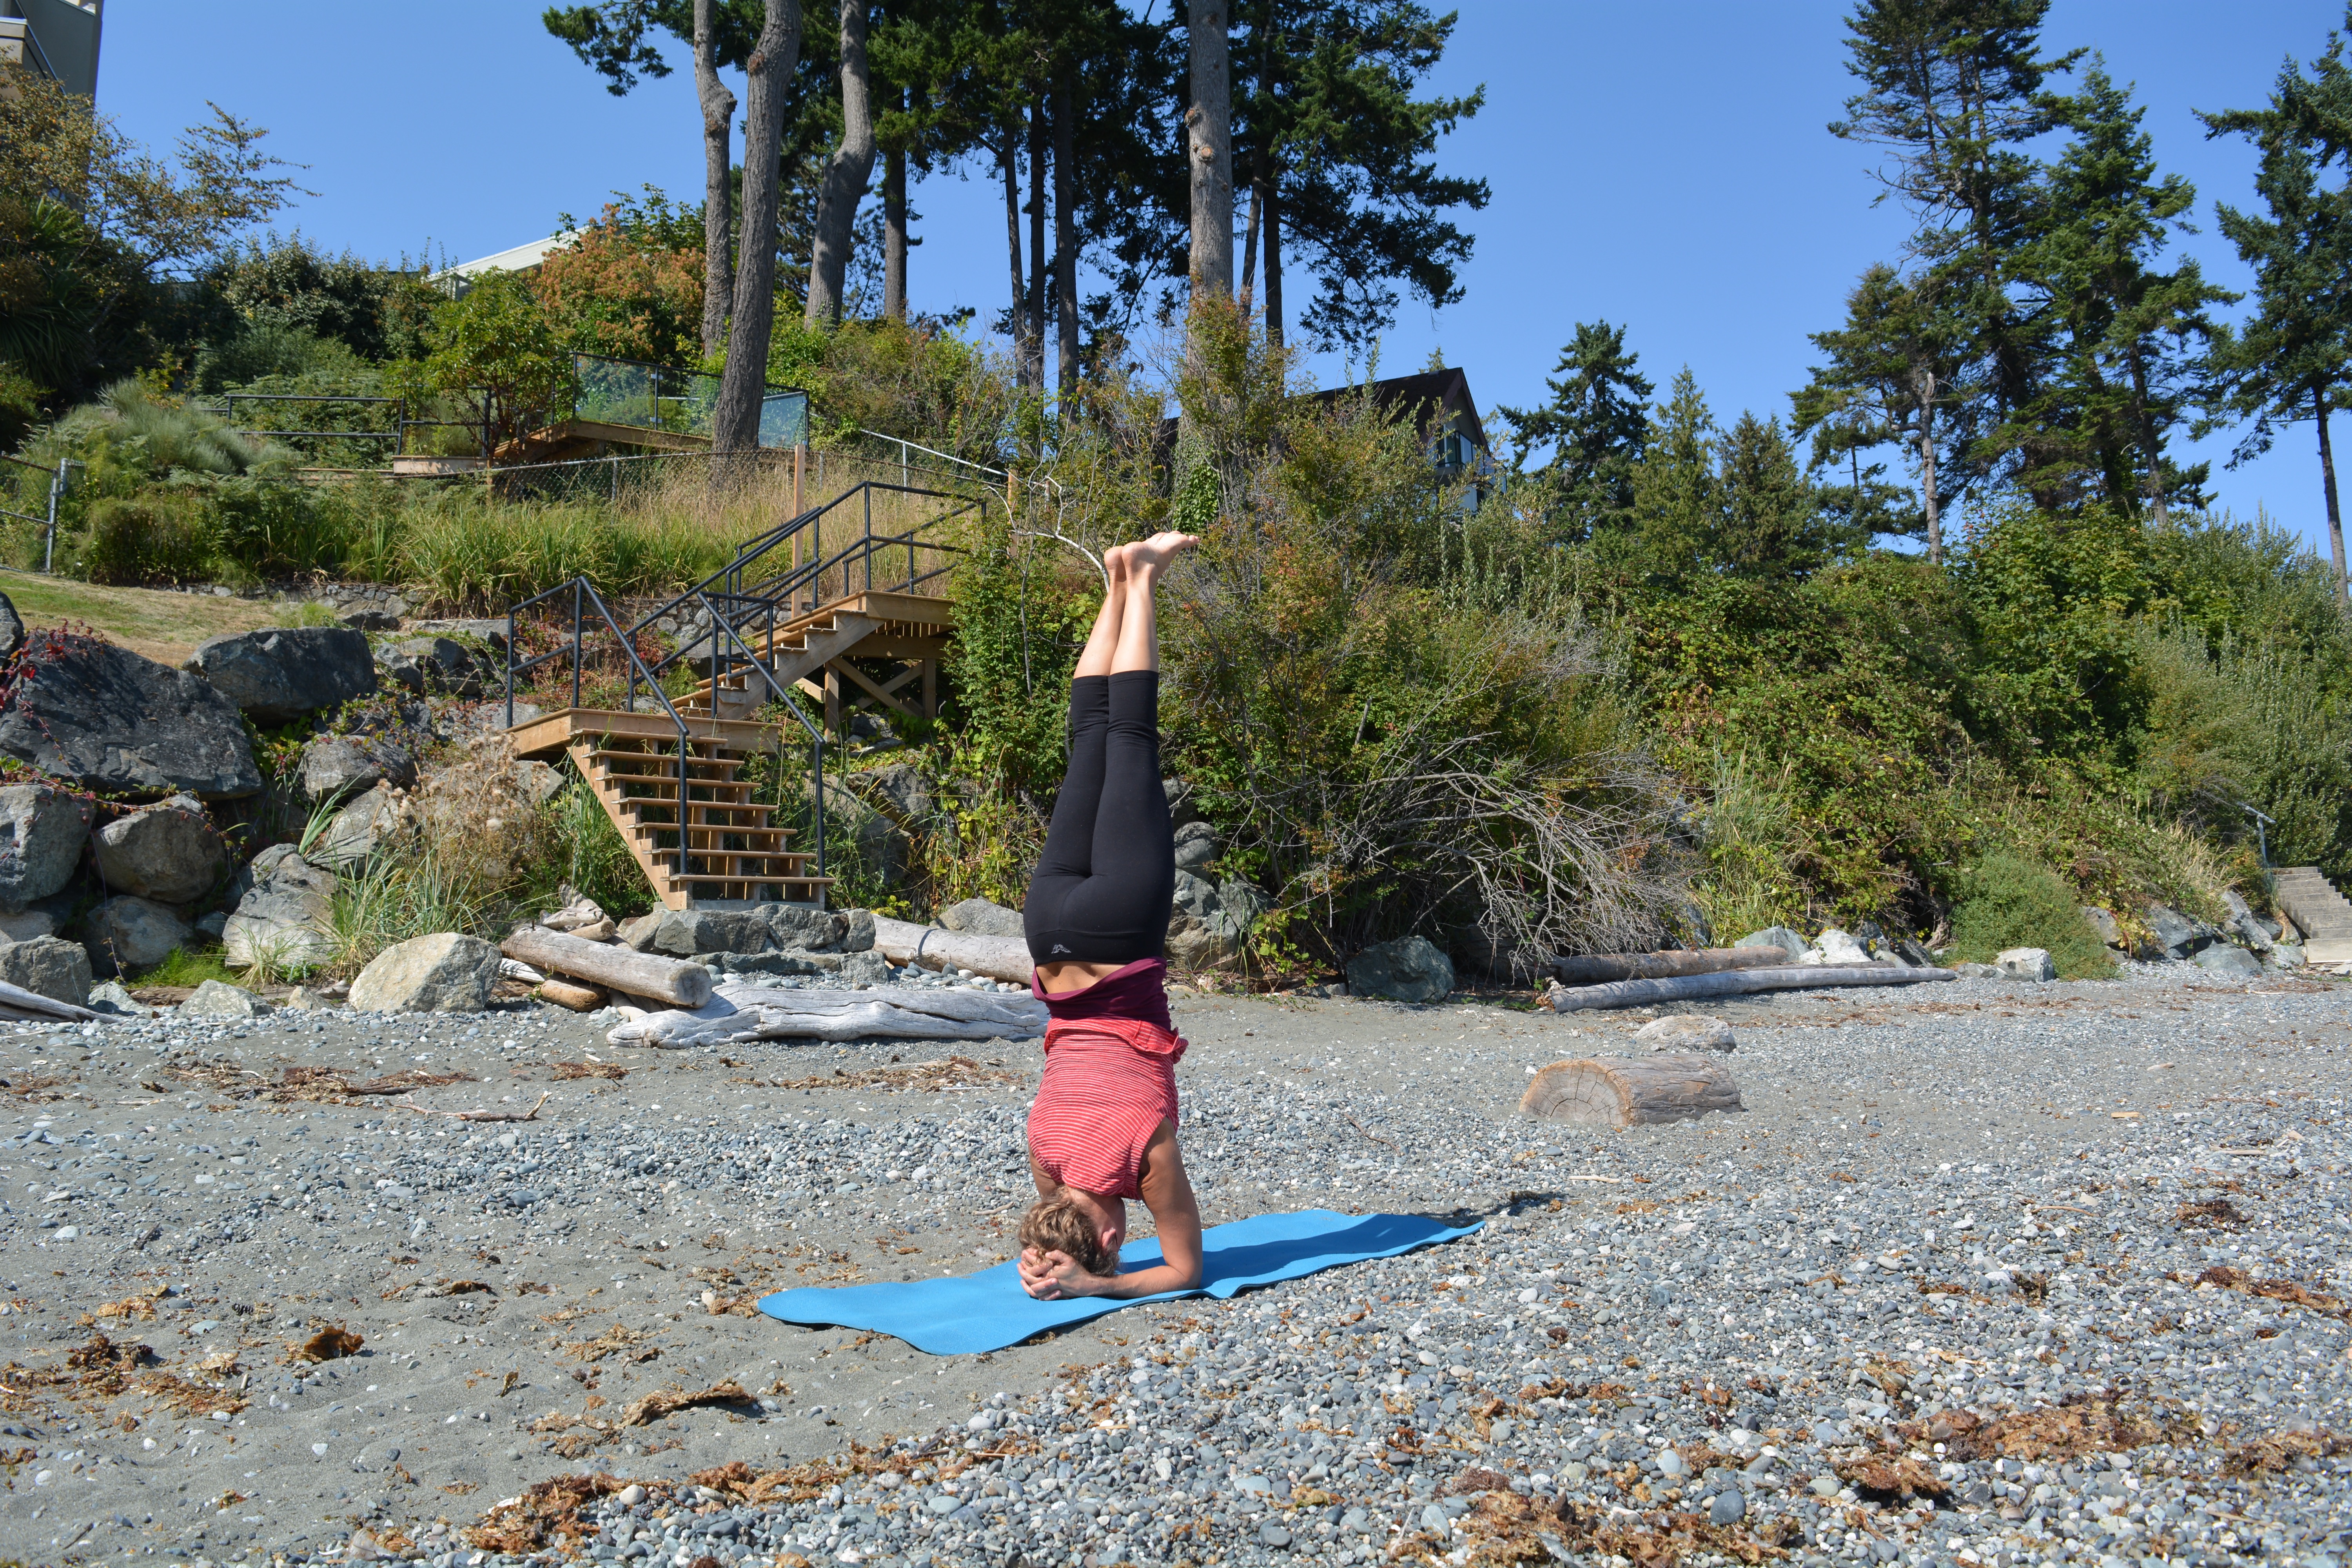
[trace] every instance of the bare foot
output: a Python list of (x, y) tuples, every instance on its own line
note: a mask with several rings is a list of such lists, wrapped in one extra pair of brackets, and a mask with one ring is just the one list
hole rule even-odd
[(1102, 561), (1106, 574), (1114, 584), (1122, 584), (1130, 571), (1129, 552), (1135, 547), (1122, 543), (1109, 546), (1103, 551)]
[(1179, 553), (1199, 544), (1197, 536), (1173, 531), (1161, 531), (1146, 540), (1123, 546), (1130, 572), (1156, 574)]

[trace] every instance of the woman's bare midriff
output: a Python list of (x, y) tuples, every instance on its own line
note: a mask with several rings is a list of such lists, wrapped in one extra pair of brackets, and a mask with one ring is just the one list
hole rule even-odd
[(1070, 961), (1036, 966), (1038, 984), (1049, 997), (1059, 997), (1081, 991), (1097, 983), (1126, 965), (1121, 964)]

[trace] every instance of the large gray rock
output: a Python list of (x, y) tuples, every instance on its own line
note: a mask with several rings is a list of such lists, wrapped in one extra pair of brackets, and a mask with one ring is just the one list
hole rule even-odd
[(2224, 890), (2223, 898), (2229, 915), (2228, 924), (2231, 933), (2242, 941), (2247, 948), (2257, 955), (2269, 952), (2273, 940), (2271, 931), (2234, 890)]
[(2244, 949), (2224, 942), (2215, 942), (2197, 952), (2191, 962), (2210, 972), (2226, 975), (2258, 976), (2264, 972), (2261, 961)]
[(334, 952), (332, 899), (337, 881), (332, 872), (304, 861), (291, 846), (280, 845), (264, 852), (238, 879), (247, 883), (223, 928), (224, 960), (234, 967), (305, 968), (326, 961)]
[(840, 984), (854, 986), (888, 985), (892, 978), (892, 968), (887, 958), (880, 953), (866, 950), (845, 954), (835, 973)]
[(926, 827), (938, 811), (937, 796), (929, 778), (912, 764), (898, 763), (849, 774), (845, 782), (866, 802), (905, 828), (919, 831)]
[[(850, 925), (848, 917), (807, 904), (781, 902), (759, 905), (755, 912), (765, 921), (773, 945), (778, 949), (824, 952), (842, 948)], [(866, 947), (872, 946), (871, 916), (867, 914)], [(759, 951), (752, 947), (740, 951)]]
[(179, 795), (103, 825), (96, 835), (95, 860), (107, 889), (168, 904), (190, 904), (211, 893), (228, 868), (228, 852), (200, 802), (190, 796)]
[(286, 724), (310, 712), (329, 709), (377, 689), (375, 668), (365, 634), (345, 626), (267, 629), (216, 637), (197, 646), (188, 664), (260, 724)]
[(946, 930), (973, 934), (1020, 939), (1025, 935), (1022, 913), (984, 899), (971, 898), (948, 907), (939, 912), (937, 923)]
[(56, 913), (47, 909), (29, 909), (11, 913), (0, 911), (0, 938), (9, 942), (26, 942), (37, 937), (56, 935), (61, 923)]
[(89, 834), (91, 808), (83, 799), (43, 784), (16, 784), (0, 787), (0, 908), (17, 909), (58, 891), (71, 879)]
[(1830, 927), (1823, 930), (1816, 941), (1811, 961), (1823, 964), (1839, 966), (1869, 964), (1872, 961), (1870, 953), (1853, 935), (1839, 928)]
[(304, 748), (299, 774), (303, 794), (314, 803), (355, 796), (385, 783), (404, 788), (413, 787), (418, 779), (416, 760), (408, 748), (383, 735), (320, 735)]
[(1350, 995), (1417, 1003), (1440, 1001), (1453, 990), (1455, 976), (1451, 960), (1428, 939), (1416, 935), (1374, 945), (1361, 952), (1347, 964), (1346, 972)]
[(446, 931), (414, 939), (385, 950), (362, 969), (350, 986), (349, 1004), (357, 1012), (480, 1012), (488, 1007), (499, 972), (499, 949), (478, 938)]
[(446, 637), (410, 637), (386, 647), (376, 664), (383, 678), (418, 695), (451, 695), (478, 698), (486, 689), (487, 658), (463, 644)]
[(2053, 959), (2046, 950), (2031, 947), (2020, 947), (2001, 951), (1996, 956), (1993, 966), (2004, 978), (2047, 983), (2057, 978)]
[(1249, 885), (1234, 879), (1219, 885), (1181, 868), (1175, 871), (1170, 923), (1166, 934), (1166, 954), (1171, 964), (1181, 970), (1204, 971), (1228, 967), (1239, 957), (1247, 931), (1265, 910), (1265, 900)]
[(1738, 948), (1777, 947), (1786, 953), (1792, 963), (1803, 960), (1811, 948), (1811, 944), (1800, 933), (1787, 927), (1777, 925), (1747, 934), (1733, 944)]
[(218, 980), (206, 980), (177, 1008), (177, 1016), (184, 1017), (251, 1018), (262, 1016), (271, 1009), (251, 992)]
[(209, 682), (189, 670), (174, 670), (131, 652), (83, 636), (45, 631), (34, 637), (26, 668), (0, 709), (0, 752), (100, 793), (132, 796), (187, 793), (205, 800), (243, 798), (263, 788), (239, 709)]
[(1198, 874), (1205, 870), (1221, 851), (1222, 846), (1213, 826), (1204, 821), (1196, 820), (1175, 830), (1173, 843), (1174, 862), (1179, 868)]
[(1634, 1033), (1633, 1039), (1654, 1051), (1679, 1052), (1728, 1052), (1736, 1049), (1736, 1037), (1730, 1026), (1719, 1018), (1698, 1015), (1669, 1015), (1655, 1019)]
[(96, 973), (110, 975), (147, 967), (162, 962), (171, 952), (187, 943), (194, 932), (171, 910), (136, 896), (110, 897), (89, 914), (85, 923), (87, 947)]
[(378, 784), (336, 813), (313, 846), (311, 858), (320, 865), (339, 868), (352, 867), (366, 859), (401, 833), (406, 820), (390, 784)]
[(2146, 916), (2151, 935), (2141, 954), (2144, 958), (2186, 960), (2212, 942), (2215, 933), (2201, 921), (2194, 921), (2168, 906), (2151, 904)]
[[(665, 912), (652, 938), (652, 951), (684, 958), (713, 952), (761, 952), (772, 945), (799, 945), (774, 942), (768, 920), (757, 910), (692, 910)], [(831, 931), (829, 919), (824, 929)]]
[(2082, 906), (2082, 912), (2086, 920), (2098, 933), (2105, 946), (2120, 951), (2125, 945), (2123, 932), (2112, 911), (2103, 906)]
[(11, 657), (22, 647), (26, 639), (26, 630), (11, 600), (4, 594), (0, 594), (0, 660)]
[(79, 943), (47, 936), (0, 945), (0, 980), (54, 1000), (87, 1006), (94, 980), (89, 952)]

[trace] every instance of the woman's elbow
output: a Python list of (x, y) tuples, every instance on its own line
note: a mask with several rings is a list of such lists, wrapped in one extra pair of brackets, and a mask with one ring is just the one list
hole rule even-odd
[(1187, 1264), (1170, 1265), (1178, 1280), (1170, 1289), (1183, 1290), (1200, 1289), (1206, 1275), (1203, 1265), (1199, 1259)]

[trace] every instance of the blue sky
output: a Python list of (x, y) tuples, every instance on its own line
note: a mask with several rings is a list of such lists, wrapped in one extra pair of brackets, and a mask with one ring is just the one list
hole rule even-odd
[[(1435, 346), (1467, 372), (1482, 407), (1535, 402), (1576, 321), (1598, 317), (1625, 324), (1644, 369), (1661, 387), (1687, 363), (1726, 423), (1744, 407), (1783, 416), (1812, 358), (1806, 334), (1834, 323), (1854, 275), (1897, 252), (1907, 223), (1894, 205), (1874, 207), (1873, 152), (1826, 134), (1847, 92), (1841, 4), (1686, 3), (1632, 6), (1465, 0), (1453, 49), (1432, 87), (1455, 94), (1484, 84), (1487, 107), (1444, 143), (1443, 165), (1487, 178), (1494, 200), (1466, 222), (1478, 239), (1462, 301), (1438, 313), (1409, 300), (1380, 352), (1384, 371), (1417, 370)], [(701, 184), (698, 124), (687, 68), (617, 100), (540, 25), (538, 2), (417, 0), (400, 7), (250, 0), (230, 10), (156, 0), (109, 0), (100, 100), (131, 135), (164, 146), (212, 100), (269, 128), (278, 154), (310, 165), (291, 222), (334, 249), (465, 259), (547, 235), (559, 213), (593, 214), (611, 192), (652, 184), (691, 198)], [(2162, 166), (2196, 183), (2200, 232), (2179, 241), (2224, 286), (2242, 287), (2245, 272), (2210, 221), (2212, 201), (2251, 202), (2252, 158), (2242, 142), (2207, 142), (2191, 111), (2258, 104), (2288, 54), (2308, 59), (2346, 16), (2339, 0), (2055, 0), (2044, 35), (2052, 48), (2096, 47), (2117, 80), (2136, 82)], [(921, 239), (909, 272), (916, 309), (1000, 310), (1006, 288), (1001, 208), (987, 180), (946, 174), (916, 187)], [(2260, 507), (2324, 547), (2324, 519), (2312, 427), (2293, 426), (2269, 456), (2226, 471), (2227, 436), (2207, 442), (2221, 502), (2245, 516)], [(1329, 381), (1347, 368), (1334, 360), (1312, 367)]]

